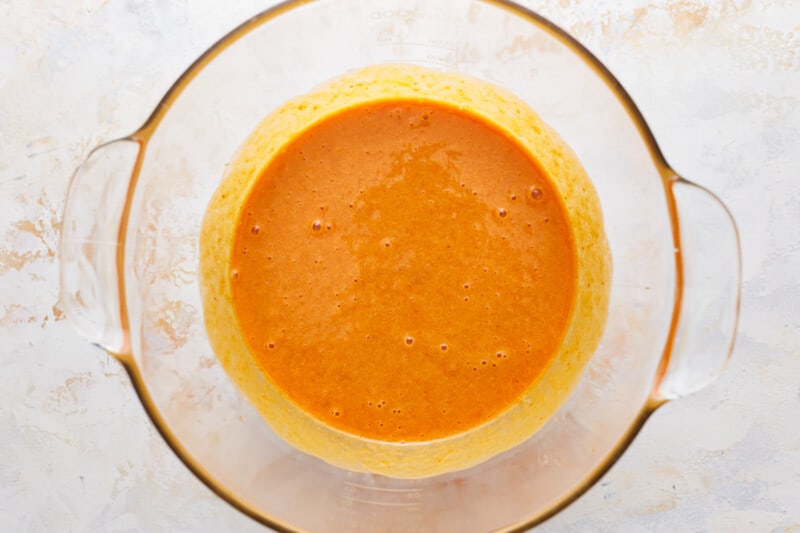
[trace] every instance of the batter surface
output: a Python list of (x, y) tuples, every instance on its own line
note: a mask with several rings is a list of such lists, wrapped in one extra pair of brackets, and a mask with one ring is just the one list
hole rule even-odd
[(564, 209), (551, 184), (525, 150), (496, 127), (464, 111), (429, 102), (394, 100), (349, 108), (304, 131), (275, 156), (256, 182), (244, 204), (236, 232), (231, 263), (234, 306), (242, 332), (262, 369), (296, 405), (332, 426), (372, 439), (416, 441), (445, 437), (487, 422), (519, 399), (557, 351), (567, 325), (575, 291), (575, 251)]

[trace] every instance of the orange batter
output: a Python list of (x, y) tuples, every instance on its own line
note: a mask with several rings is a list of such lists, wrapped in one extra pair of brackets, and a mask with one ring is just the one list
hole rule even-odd
[(518, 400), (543, 369), (560, 344), (574, 300), (575, 252), (564, 209), (550, 183), (532, 159), (509, 135), (469, 113), (441, 105), (410, 100), (366, 104), (336, 114), (299, 135), (270, 162), (244, 202), (237, 228), (232, 260), (233, 300), (240, 326), (259, 365), (292, 401), (329, 425), (372, 439), (416, 441), (445, 437), (486, 422)]
[(261, 121), (233, 158), (206, 211), (200, 234), (199, 277), (206, 331), (211, 348), (229, 377), (277, 434), (297, 448), (345, 469), (408, 478), (428, 476), (472, 466), (529, 438), (551, 418), (577, 384), (602, 335), (607, 314), (611, 274), (610, 256), (597, 194), (574, 152), (526, 103), (498, 86), (467, 76), (409, 65), (382, 64), (347, 73), (279, 106)]

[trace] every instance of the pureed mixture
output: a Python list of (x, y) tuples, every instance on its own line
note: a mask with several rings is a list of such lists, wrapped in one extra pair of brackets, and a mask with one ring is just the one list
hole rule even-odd
[(563, 142), (520, 101), (496, 87), (477, 80), (409, 66), (375, 66), (338, 79), (319, 90), (289, 102), (265, 119), (246, 142), (208, 208), (201, 237), (201, 281), (207, 330), (216, 354), (229, 374), (279, 434), (302, 449), (343, 467), (405, 477), (428, 475), (467, 466), (510, 447), (535, 432), (563, 401), (597, 344), (605, 322), (610, 274), (610, 262), (598, 202), (583, 169)]

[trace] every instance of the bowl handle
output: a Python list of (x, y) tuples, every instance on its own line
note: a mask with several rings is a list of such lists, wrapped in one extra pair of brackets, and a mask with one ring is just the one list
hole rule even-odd
[(128, 352), (129, 346), (120, 273), (124, 264), (121, 232), (129, 189), (141, 149), (138, 142), (125, 138), (97, 146), (76, 171), (69, 185), (62, 224), (60, 248), (60, 282), (61, 300), (66, 316), (75, 328), (90, 341), (112, 353), (123, 354)]
[(703, 388), (712, 382), (726, 365), (733, 348), (739, 312), (741, 269), (741, 255), (737, 228), (729, 210), (712, 192), (678, 176), (670, 182), (678, 221), (675, 237), (678, 268), (678, 312), (674, 326), (671, 349), (667, 350), (654, 392), (658, 399), (666, 400), (686, 396)]

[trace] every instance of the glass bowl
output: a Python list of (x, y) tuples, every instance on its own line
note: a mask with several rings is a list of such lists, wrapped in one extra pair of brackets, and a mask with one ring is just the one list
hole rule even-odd
[[(652, 412), (663, 403), (696, 391), (712, 381), (730, 356), (738, 316), (740, 263), (737, 231), (728, 211), (713, 194), (679, 176), (666, 162), (646, 124), (630, 97), (603, 65), (569, 35), (535, 13), (501, 0), (462, 0), (424, 1), (296, 0), (280, 4), (243, 23), (196, 60), (167, 93), (147, 121), (133, 134), (95, 148), (73, 177), (65, 209), (61, 247), (61, 295), (68, 318), (83, 335), (115, 356), (126, 368), (147, 412), (171, 448), (202, 481), (235, 507), (264, 524), (281, 531), (477, 531), (526, 529), (546, 519), (585, 492), (621, 455)], [(598, 191), (614, 265), (608, 322), (601, 343), (567, 402), (534, 436), (512, 449), (469, 469), (418, 479), (401, 479), (343, 470), (296, 450), (279, 439), (233, 386), (214, 357), (203, 324), (198, 277), (198, 235), (205, 207), (224, 174), (226, 164), (260, 119), (283, 102), (345, 72), (390, 61), (468, 74), (501, 85), (527, 102), (574, 149)]]

